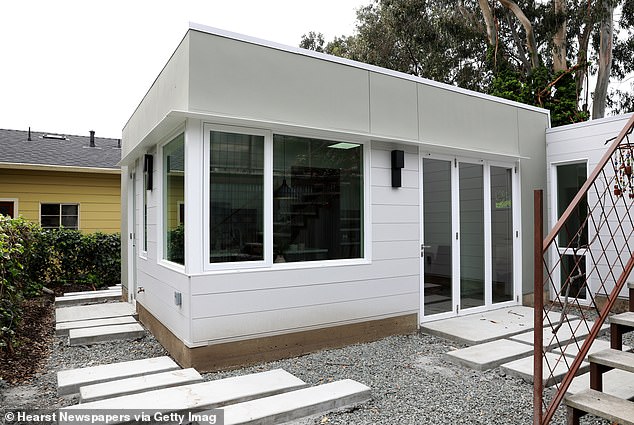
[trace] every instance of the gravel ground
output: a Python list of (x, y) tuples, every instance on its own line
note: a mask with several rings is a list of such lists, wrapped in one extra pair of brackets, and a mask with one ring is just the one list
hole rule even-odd
[[(476, 371), (445, 361), (444, 353), (463, 346), (447, 340), (423, 334), (413, 334), (402, 336), (393, 336), (371, 343), (353, 345), (340, 349), (327, 350), (295, 358), (262, 364), (231, 371), (204, 374), (205, 381), (278, 368), (282, 368), (313, 385), (349, 378), (364, 383), (372, 389), (372, 400), (359, 406), (300, 421), (299, 424), (532, 424), (532, 385), (520, 379), (507, 376), (498, 368), (483, 372)], [(56, 371), (64, 369), (159, 356), (168, 354), (150, 334), (141, 339), (131, 342), (113, 342), (89, 346), (69, 347), (64, 338), (55, 337), (52, 352), (43, 371), (27, 383), (17, 386), (0, 385), (0, 406), (12, 408), (56, 408), (78, 403), (77, 396), (58, 397), (56, 393)], [(583, 424), (605, 424), (609, 423), (585, 416)], [(553, 423), (565, 424), (561, 407)], [(634, 344), (633, 338), (628, 335), (626, 344)]]

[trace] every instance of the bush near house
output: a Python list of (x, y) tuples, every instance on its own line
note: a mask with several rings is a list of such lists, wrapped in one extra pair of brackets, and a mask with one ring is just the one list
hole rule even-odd
[(94, 288), (120, 283), (120, 234), (106, 234), (102, 233), (84, 234), (76, 230), (62, 229), (47, 230), (20, 217), (13, 219), (0, 215), (0, 351), (11, 352), (16, 339), (15, 330), (20, 319), (22, 300), (40, 295), (43, 285), (53, 288), (60, 288), (69, 284), (86, 284)]

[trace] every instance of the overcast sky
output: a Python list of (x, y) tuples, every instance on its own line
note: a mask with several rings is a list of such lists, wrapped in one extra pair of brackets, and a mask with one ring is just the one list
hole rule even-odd
[(342, 34), (351, 35), (354, 30), (356, 9), (370, 3), (369, 0), (64, 0), (0, 0), (0, 128), (41, 131), (83, 135), (94, 129), (97, 136), (119, 138), (122, 128), (187, 31), (189, 21), (297, 47), (303, 34), (312, 30), (324, 33), (326, 40)]

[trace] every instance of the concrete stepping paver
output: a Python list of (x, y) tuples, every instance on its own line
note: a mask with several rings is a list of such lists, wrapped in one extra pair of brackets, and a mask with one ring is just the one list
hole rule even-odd
[[(517, 305), (516, 307), (506, 308), (470, 315), (424, 323), (420, 328), (423, 332), (470, 345), (480, 344), (522, 333), (533, 329), (533, 308)], [(550, 314), (551, 320), (555, 320), (560, 316), (554, 312)]]
[(79, 321), (63, 322), (56, 324), (56, 334), (60, 336), (69, 335), (69, 330), (73, 329), (88, 328), (101, 326), (121, 324), (128, 324), (137, 323), (136, 319), (132, 316), (122, 316), (103, 319), (95, 319)]
[[(546, 326), (543, 330), (543, 340), (544, 348), (552, 348), (559, 344), (567, 343), (573, 339), (572, 331), (574, 330), (576, 339), (579, 341), (583, 340), (589, 333), (588, 329), (591, 329), (595, 322), (588, 321), (585, 325), (578, 320), (570, 320), (569, 324), (565, 324), (558, 329), (556, 335), (552, 333), (552, 328)], [(534, 344), (534, 332), (532, 331), (526, 333), (520, 334), (510, 337), (511, 341), (512, 340), (529, 344)], [(606, 332), (609, 328), (609, 326), (604, 324), (601, 329), (600, 335)]]
[(172, 359), (167, 356), (158, 357), (89, 367), (66, 370), (57, 372), (58, 394), (65, 395), (77, 393), (82, 386), (142, 375), (180, 369), (180, 368)]
[[(369, 387), (353, 380), (347, 379), (326, 384), (244, 402), (227, 406), (222, 409), (224, 413), (224, 425), (253, 424), (274, 424), (283, 423), (318, 414), (367, 401), (371, 398)], [(197, 423), (201, 425), (209, 425), (202, 421)]]
[(86, 291), (68, 292), (63, 294), (64, 297), (69, 296), (85, 295), (90, 294), (116, 293), (117, 293), (121, 294), (122, 292), (121, 288), (116, 288), (112, 288), (95, 290), (93, 291)]
[[(75, 411), (80, 410), (111, 409), (156, 409), (165, 414), (197, 408), (210, 409), (299, 389), (304, 388), (307, 383), (280, 368), (270, 371), (181, 386), (149, 391), (61, 408), (59, 411), (71, 414)], [(59, 424), (64, 424), (60, 419)]]
[(69, 329), (69, 345), (73, 346), (82, 345), (87, 345), (102, 342), (117, 340), (136, 339), (145, 336), (145, 330), (139, 323), (132, 323), (130, 324), (120, 324), (94, 327), (74, 329)]
[(109, 398), (138, 393), (145, 391), (153, 390), (200, 382), (204, 379), (200, 375), (194, 368), (175, 370), (135, 377), (89, 385), (81, 387), (79, 391), (80, 395), (80, 403), (92, 402)]
[(533, 352), (533, 347), (520, 342), (504, 339), (493, 341), (447, 352), (445, 356), (449, 361), (471, 368), (482, 371), (494, 368), (506, 363), (525, 357), (530, 356)]
[[(568, 367), (572, 363), (573, 359), (569, 357), (553, 353), (546, 353), (546, 360), (543, 365), (543, 380), (545, 387), (551, 386), (561, 381), (568, 371)], [(500, 365), (501, 369), (509, 375), (519, 377), (532, 384), (534, 375), (533, 373), (534, 357), (530, 356)], [(589, 369), (589, 363), (582, 361), (578, 374), (586, 373)], [(551, 378), (550, 368), (554, 368), (553, 376)]]
[(82, 294), (58, 297), (55, 298), (55, 307), (63, 307), (85, 305), (101, 303), (120, 300), (121, 296), (121, 292), (113, 291), (114, 292), (106, 291), (103, 292), (99, 291), (93, 291), (95, 292)]
[(55, 313), (56, 315), (56, 323), (87, 320), (94, 319), (100, 319), (124, 316), (136, 316), (136, 312), (135, 308), (132, 304), (125, 302), (115, 302), (113, 303), (107, 303), (92, 305), (65, 307), (57, 308)]

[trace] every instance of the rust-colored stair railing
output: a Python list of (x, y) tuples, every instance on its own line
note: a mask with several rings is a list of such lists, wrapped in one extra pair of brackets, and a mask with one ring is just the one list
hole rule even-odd
[[(534, 267), (535, 293), (534, 424), (544, 425), (550, 423), (589, 350), (617, 299), (634, 266), (634, 138), (634, 114), (609, 147), (604, 155), (555, 225), (542, 242), (543, 196), (541, 191), (535, 191), (535, 263)], [(574, 359), (570, 354), (578, 351)], [(560, 378), (562, 371), (568, 371)]]

